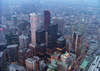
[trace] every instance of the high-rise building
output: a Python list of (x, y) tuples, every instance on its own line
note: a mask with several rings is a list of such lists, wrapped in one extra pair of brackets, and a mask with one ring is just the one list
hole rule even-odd
[(31, 43), (35, 45), (36, 45), (36, 31), (40, 29), (40, 16), (39, 15), (35, 13), (31, 13), (30, 16), (31, 29)]
[(47, 33), (48, 29), (48, 25), (50, 24), (50, 11), (46, 10), (44, 12), (44, 28), (46, 31)]
[(40, 44), (38, 44), (37, 47), (37, 56), (41, 57), (39, 58), (43, 60), (46, 59), (46, 44), (42, 43)]
[(1, 19), (2, 24), (6, 24), (6, 17), (2, 16)]
[(45, 35), (46, 33), (46, 47), (48, 44), (48, 26), (50, 23), (50, 11), (49, 10), (45, 10), (44, 13), (44, 28), (46, 31)]
[(57, 42), (57, 36), (58, 28), (58, 24), (50, 24), (48, 27), (48, 54), (50, 55), (54, 52), (56, 48), (55, 48), (57, 44), (56, 40)]
[(39, 29), (41, 30), (36, 31), (36, 43), (38, 44), (42, 43), (46, 43), (46, 39), (44, 38), (46, 38), (45, 34), (45, 30), (43, 29)]
[(60, 17), (59, 17), (55, 19), (54, 18), (54, 23), (58, 24), (58, 33), (61, 33), (61, 36), (64, 36), (64, 19)]
[(18, 49), (18, 45), (14, 44), (16, 45), (9, 45), (7, 46), (7, 50), (8, 58), (10, 63), (14, 64), (18, 62), (18, 52), (17, 54)]
[(27, 48), (29, 44), (29, 37), (25, 35), (21, 34), (23, 35), (19, 36), (19, 39), (20, 49)]
[(29, 71), (35, 71), (36, 69), (36, 60), (35, 60), (31, 58), (27, 58), (25, 61), (26, 67)]
[(31, 29), (31, 44), (29, 46), (30, 49), (32, 49), (33, 54), (36, 55), (36, 31), (40, 29), (40, 18), (39, 14), (33, 13), (31, 13), (30, 16)]
[(19, 49), (18, 52), (18, 57), (19, 65), (21, 66), (25, 66), (25, 59), (27, 58), (31, 58), (32, 56), (32, 50), (28, 48), (22, 48), (24, 49)]
[(17, 22), (17, 17), (18, 16), (14, 15), (12, 17), (12, 22), (13, 26), (17, 26), (18, 20)]
[(74, 32), (73, 35), (73, 42), (72, 46), (74, 50), (77, 57), (79, 56), (81, 52), (82, 40), (82, 33), (78, 32)]
[(65, 53), (66, 40), (65, 38), (61, 37), (59, 39), (58, 37), (57, 44), (57, 48), (56, 48), (58, 53), (63, 54), (61, 53)]

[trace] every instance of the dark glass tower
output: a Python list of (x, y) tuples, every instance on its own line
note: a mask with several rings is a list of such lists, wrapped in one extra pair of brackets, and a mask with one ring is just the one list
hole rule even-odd
[(44, 28), (46, 31), (47, 33), (48, 29), (48, 25), (50, 24), (50, 11), (46, 10), (44, 12)]
[(48, 27), (48, 54), (50, 55), (54, 52), (56, 48), (55, 48), (57, 44), (56, 42), (57, 40), (57, 36), (58, 28), (58, 24), (50, 24)]
[(45, 37), (46, 39), (45, 34), (45, 30), (43, 29), (36, 31), (36, 44), (45, 43), (46, 43), (46, 40)]

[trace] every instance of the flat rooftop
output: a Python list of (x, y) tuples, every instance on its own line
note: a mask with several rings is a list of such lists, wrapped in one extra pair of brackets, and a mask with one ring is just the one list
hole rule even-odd
[(14, 48), (19, 46), (16, 44), (12, 45), (8, 45), (7, 48)]
[(57, 39), (59, 40), (57, 41), (64, 41), (66, 39), (62, 37), (61, 37)]

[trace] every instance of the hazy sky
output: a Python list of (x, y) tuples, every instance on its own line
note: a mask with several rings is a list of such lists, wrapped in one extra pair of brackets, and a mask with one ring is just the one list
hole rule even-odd
[(52, 2), (56, 3), (60, 2), (58, 3), (64, 3), (62, 2), (67, 3), (73, 3), (73, 2), (87, 4), (91, 4), (89, 3), (94, 4), (99, 4), (100, 2), (100, 0), (2, 0), (2, 3), (9, 4), (17, 4), (30, 3), (43, 3), (48, 2), (48, 3)]

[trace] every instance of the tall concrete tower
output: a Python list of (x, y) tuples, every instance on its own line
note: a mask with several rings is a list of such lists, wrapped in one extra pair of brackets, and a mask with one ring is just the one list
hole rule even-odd
[(39, 14), (33, 13), (31, 13), (30, 16), (31, 29), (31, 45), (30, 43), (29, 48), (33, 50), (32, 53), (33, 51), (33, 56), (36, 55), (36, 31), (40, 29), (40, 18)]
[(31, 43), (35, 45), (36, 45), (36, 31), (40, 29), (40, 16), (39, 15), (35, 13), (31, 13), (30, 16), (31, 29)]

